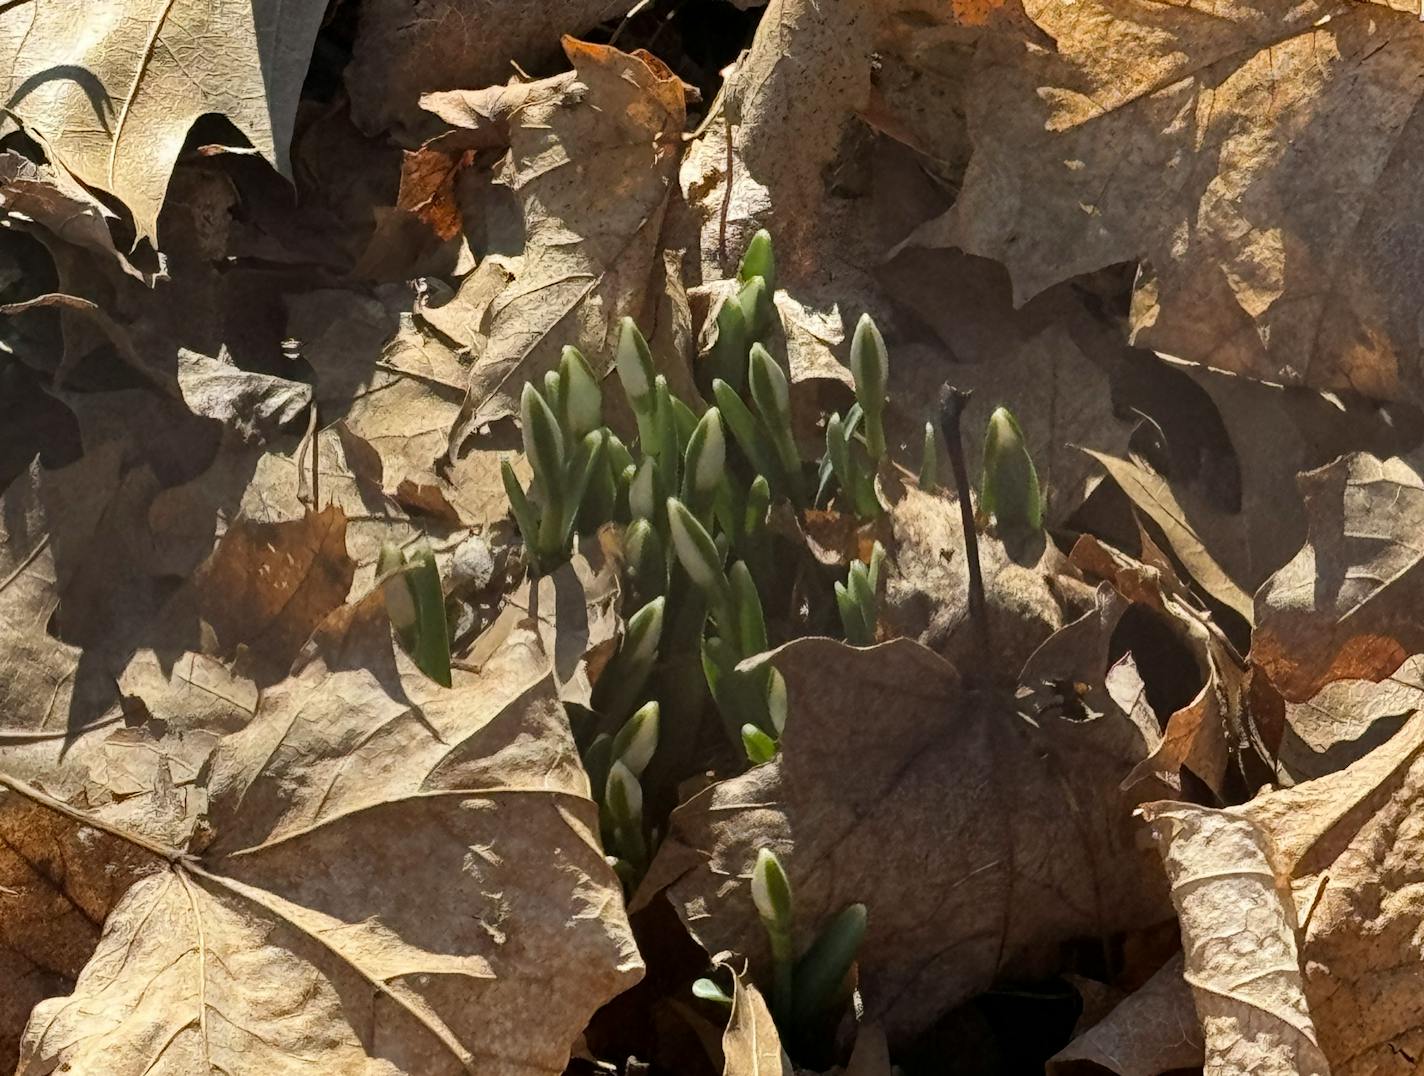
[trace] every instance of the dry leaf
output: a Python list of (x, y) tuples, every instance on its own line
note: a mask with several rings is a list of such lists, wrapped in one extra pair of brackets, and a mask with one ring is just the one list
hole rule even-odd
[(1116, 1006), (1104, 1019), (1081, 1034), (1048, 1061), (1049, 1072), (1073, 1072), (1075, 1063), (1089, 1062), (1121, 1076), (1153, 1076), (1173, 1070), (1199, 1068), (1203, 1057), (1203, 1043), (1189, 984), (1183, 979), (1184, 959), (1180, 954), (1167, 962), (1147, 983)]
[[(679, 175), (684, 196), (700, 220), (702, 277), (706, 280), (728, 277), (755, 230), (767, 226), (775, 236), (778, 273), (787, 280), (812, 276), (827, 244), (819, 212), (826, 195), (823, 168), (835, 158), (846, 121), (869, 100), (873, 17), (866, 0), (844, 0), (831, 6), (808, 0), (771, 0), (759, 23), (750, 50), (739, 60), (724, 87), (721, 113), (687, 152)], [(731, 191), (728, 187), (728, 128), (731, 132)]]
[(1047, 679), (1065, 676), (1094, 684), (1088, 720), (1076, 721), (1048, 708), (1020, 715), (1001, 698), (964, 691), (953, 668), (920, 645), (902, 639), (861, 651), (823, 638), (791, 642), (770, 657), (786, 677), (790, 711), (781, 751), (773, 762), (711, 787), (675, 811), (660, 858), (687, 870), (668, 892), (691, 932), (710, 953), (732, 948), (765, 969), (765, 936), (752, 904), (748, 880), (758, 847), (771, 846), (782, 856), (795, 894), (798, 943), (804, 947), (817, 927), (852, 901), (867, 904), (870, 925), (858, 963), (865, 1018), (881, 1021), (892, 1038), (922, 1030), (938, 1015), (1004, 977), (1032, 976), (1055, 961), (1059, 942), (1163, 919), (1165, 898), (1148, 855), (1134, 843), (1127, 802), (1116, 788), (1127, 770), (1155, 746), (1156, 726), (1122, 712), (1103, 689), (1108, 636), (1122, 606), (1108, 604), (1051, 639), (1025, 670), (1026, 703), (1041, 697)]
[(1356, 390), (1375, 397), (1417, 396), (1423, 386), (1415, 352), (1415, 255), (1397, 248), (1398, 207), (1387, 193), (1413, 184), (1418, 133), (1410, 120), (1420, 92), (1410, 73), (1424, 43), (1416, 13), (1371, 3), (1346, 9), (1320, 2), (1295, 7), (1272, 0), (1241, 0), (1220, 8), (1093, 3), (1030, 5), (1028, 15), (1053, 46), (981, 51), (966, 99), (974, 151), (959, 200), (945, 216), (923, 228), (916, 242), (957, 247), (1007, 264), (1019, 302), (1072, 275), (1120, 262), (1144, 261), (1131, 313), (1137, 338), (1149, 346), (1221, 368), (1284, 383)]
[(477, 87), (501, 82), (515, 73), (512, 63), (533, 67), (555, 56), (560, 33), (580, 33), (629, 10), (633, 0), (559, 0), (530, 4), (517, 0), (492, 3), (475, 0), (424, 0), (416, 11), (399, 0), (377, 0), (361, 8), (359, 30), (345, 78), (352, 101), (353, 118), (362, 129), (373, 134), (392, 128), (406, 139), (430, 125), (418, 104), (420, 94), (459, 87)]
[(517, 413), (521, 385), (555, 367), (563, 345), (577, 345), (599, 370), (610, 364), (620, 316), (640, 316), (660, 261), (658, 238), (672, 187), (686, 111), (682, 84), (667, 67), (647, 53), (630, 54), (564, 37), (564, 50), (576, 70), (521, 87), (515, 96), (500, 88), (440, 97), (447, 103), (441, 115), (451, 115), (457, 97), (471, 116), (493, 115), (496, 125), (507, 125), (509, 151), (500, 175), (522, 204), (527, 242), (519, 273), (492, 304), (487, 346), (471, 370), (467, 419), (456, 434), (455, 443), (482, 424)]
[(312, 388), (302, 383), (238, 368), (229, 356), (222, 352), (214, 359), (181, 348), (178, 353), (177, 382), (183, 399), (193, 413), (216, 420), (233, 429), (242, 440), (264, 440), (295, 419), (311, 405)]
[(744, 980), (744, 976), (733, 971), (734, 990), (732, 1008), (722, 1042), (724, 1060), (722, 1076), (792, 1076), (792, 1066), (781, 1046), (779, 1036), (765, 1000), (755, 986)]
[(113, 259), (120, 269), (150, 285), (156, 274), (143, 272), (116, 248), (108, 222), (112, 214), (80, 185), (65, 173), (37, 164), (12, 151), (0, 152), (0, 206), (11, 218), (31, 221), (63, 242), (88, 249)]
[[(257, 0), (244, 8), (212, 6), (200, 0), (179, 0), (136, 8), (122, 3), (21, 5), (0, 11), (0, 53), (12, 57), (3, 94), (8, 113), (41, 143), (54, 163), (88, 185), (114, 194), (131, 209), (139, 236), (154, 238), (166, 188), (191, 124), (206, 112), (224, 115), (283, 175), (290, 175), (288, 152), (298, 97), (322, 15), (320, 6)], [(75, 33), (76, 19), (84, 21), (84, 33)]]
[(1273, 575), (1257, 595), (1250, 658), (1288, 701), (1306, 701), (1328, 682), (1341, 679), (1383, 679), (1409, 656), (1424, 649), (1424, 635), (1419, 631), (1419, 589), (1424, 582), (1418, 540), (1424, 515), (1424, 484), (1409, 458), (1381, 459), (1366, 453), (1355, 453), (1298, 478), (1309, 524), (1309, 537), (1297, 556)]
[[(392, 648), (380, 593), (347, 612), (295, 676), (266, 692), (253, 722), (221, 740), (207, 779), (215, 837), (191, 857), (174, 857), (122, 896), (74, 993), (39, 1005), (25, 1038), (21, 1074), (70, 1067), (78, 1071), (125, 1071), (136, 1062), (184, 1073), (211, 1066), (238, 1072), (257, 1060), (266, 1071), (422, 1072), (560, 1073), (576, 1035), (596, 1006), (638, 977), (641, 968), (617, 895), (617, 882), (598, 849), (596, 814), (551, 681), (536, 655), (509, 647), (478, 676), (458, 674), (454, 690), (437, 689)], [(86, 817), (71, 810), (66, 821), (82, 826)]]
[(1383, 681), (1341, 680), (1325, 685), (1309, 702), (1285, 704), (1285, 731), (1277, 756), (1278, 772), (1283, 782), (1292, 783), (1324, 776), (1348, 766), (1392, 736), (1414, 712), (1424, 709), (1424, 656), (1414, 655)]

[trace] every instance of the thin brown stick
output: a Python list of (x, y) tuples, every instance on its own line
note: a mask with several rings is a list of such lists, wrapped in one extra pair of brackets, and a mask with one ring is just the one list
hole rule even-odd
[(947, 447), (955, 480), (961, 515), (968, 576), (968, 598), (970, 618), (974, 622), (982, 651), (983, 667), (987, 669), (991, 654), (990, 631), (970, 486), (962, 440), (961, 420), (963, 412), (973, 393), (945, 383), (940, 394), (940, 425)]

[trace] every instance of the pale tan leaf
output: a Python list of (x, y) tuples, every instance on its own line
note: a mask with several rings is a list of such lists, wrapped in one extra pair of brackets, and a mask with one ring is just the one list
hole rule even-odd
[[(820, 210), (827, 197), (823, 169), (836, 157), (843, 129), (855, 111), (869, 101), (874, 8), (863, 0), (847, 0), (830, 6), (810, 0), (772, 0), (760, 21), (750, 49), (735, 66), (724, 87), (720, 112), (686, 154), (679, 176), (684, 195), (700, 221), (702, 278), (709, 281), (733, 275), (736, 261), (757, 228), (768, 227), (775, 237), (778, 272), (785, 280), (813, 276), (826, 245)], [(728, 133), (731, 137), (731, 190), (728, 186)]]
[(299, 93), (322, 16), (321, 6), (261, 0), (242, 6), (214, 6), (199, 0), (175, 0), (163, 3), (85, 5), (83, 34), (74, 32), (79, 11), (66, 4), (15, 5), (0, 12), (0, 53), (12, 58), (3, 90), (7, 111), (41, 142), (55, 163), (89, 185), (116, 195), (131, 209), (139, 235), (153, 237), (171, 173), (192, 123), (205, 113), (223, 114), (282, 174), (289, 174), (288, 151)]
[(516, 643), (501, 650), (478, 676), (457, 672), (453, 690), (432, 685), (393, 646), (379, 590), (318, 633), (299, 673), (265, 692), (253, 721), (220, 741), (207, 782), (215, 837), (131, 889), (110, 917), (98, 950), (72, 994), (40, 1005), (27, 1032), (21, 1073), (71, 1069), (119, 1073), (244, 1070), (255, 1058), (271, 1072), (482, 1073), (509, 1076), (562, 1072), (573, 1040), (596, 1007), (642, 972), (613, 876), (597, 843), (597, 813), (542, 655)]
[(1276, 572), (1257, 594), (1251, 658), (1286, 700), (1306, 701), (1328, 682), (1343, 679), (1381, 680), (1424, 646), (1417, 615), (1424, 578), (1420, 523), (1424, 515), (1424, 486), (1414, 462), (1407, 458), (1379, 459), (1367, 453), (1355, 453), (1298, 477), (1309, 526), (1308, 540), (1292, 561)]
[(1418, 396), (1423, 384), (1416, 352), (1416, 252), (1398, 249), (1399, 207), (1391, 192), (1414, 184), (1420, 131), (1411, 120), (1421, 93), (1411, 73), (1424, 46), (1417, 13), (1371, 3), (1344, 8), (1325, 2), (1292, 6), (1275, 0), (1235, 0), (1223, 6), (1093, 3), (1027, 5), (1028, 16), (1052, 46), (1012, 48), (979, 65), (965, 95), (974, 150), (961, 195), (950, 212), (923, 228), (916, 242), (957, 247), (1007, 264), (1019, 302), (1075, 274), (1122, 262), (1144, 262), (1131, 313), (1138, 340), (1149, 347), (1276, 382), (1358, 391), (1376, 397)]
[(756, 987), (734, 972), (733, 1004), (722, 1042), (724, 1060), (722, 1076), (792, 1076), (791, 1063), (781, 1046), (778, 1032), (764, 999)]
[[(751, 900), (748, 880), (758, 847), (771, 846), (782, 856), (795, 893), (798, 944), (850, 902), (866, 903), (870, 926), (857, 964), (865, 1018), (882, 1022), (891, 1038), (920, 1031), (944, 1011), (1003, 977), (1032, 976), (1054, 962), (1061, 940), (1152, 923), (1166, 916), (1157, 867), (1134, 840), (1129, 801), (1117, 789), (1124, 774), (1153, 747), (1154, 733), (1120, 710), (1103, 688), (1108, 640), (1122, 605), (1110, 605), (1059, 632), (1025, 668), (1025, 712), (962, 688), (952, 666), (917, 644), (902, 639), (860, 651), (823, 638), (794, 641), (771, 655), (786, 678), (790, 710), (781, 752), (774, 761), (707, 789), (673, 813), (669, 837), (658, 855), (687, 871), (668, 891), (688, 927), (709, 952), (734, 949), (765, 970), (765, 937)], [(1065, 676), (1093, 684), (1084, 721), (1033, 706), (1048, 679)], [(935, 841), (906, 840), (904, 835), (931, 832)]]
[(515, 74), (514, 62), (531, 69), (557, 56), (560, 33), (580, 33), (631, 9), (634, 0), (548, 0), (535, 4), (512, 0), (490, 3), (477, 0), (433, 0), (421, 6), (418, 18), (412, 18), (410, 6), (395, 0), (378, 0), (362, 8), (352, 61), (345, 73), (355, 121), (370, 134), (393, 128), (405, 138), (425, 128), (429, 121), (417, 105), (418, 96), (427, 92), (496, 84)]
[(295, 419), (311, 405), (312, 388), (302, 383), (238, 368), (229, 355), (220, 353), (215, 359), (180, 348), (178, 355), (177, 383), (183, 399), (193, 413), (214, 419), (231, 428), (245, 441), (264, 440)]
[(609, 367), (620, 316), (641, 316), (654, 275), (660, 271), (659, 233), (673, 186), (685, 116), (684, 90), (676, 75), (648, 53), (633, 54), (564, 37), (564, 50), (576, 70), (521, 87), (522, 99), (514, 109), (503, 88), (461, 94), (468, 113), (481, 116), (492, 110), (507, 127), (509, 150), (500, 174), (522, 205), (526, 237), (520, 272), (492, 304), (487, 345), (470, 372), (468, 417), (456, 433), (455, 445), (482, 424), (517, 413), (521, 386), (556, 366), (563, 345), (577, 345), (599, 370)]
[(1205, 1072), (1215, 1073), (1248, 1071), (1328, 1076), (1330, 1069), (1319, 1042), (1307, 1001), (1296, 934), (1295, 910), (1270, 858), (1266, 836), (1245, 817), (1188, 804), (1161, 803), (1142, 808), (1161, 847), (1182, 924), (1186, 972), (1205, 1034)]
[(1174, 553), (1194, 578), (1211, 596), (1250, 620), (1253, 612), (1251, 596), (1218, 561), (1193, 525), (1191, 512), (1182, 505), (1169, 481), (1146, 467), (1132, 461), (1085, 449), (1113, 478), (1136, 507), (1161, 529)]
[(1280, 778), (1286, 783), (1314, 779), (1342, 769), (1377, 747), (1397, 731), (1414, 712), (1424, 709), (1424, 656), (1414, 655), (1392, 674), (1378, 682), (1367, 680), (1339, 680), (1326, 685), (1307, 703), (1285, 703), (1285, 731), (1277, 756)]
[(1102, 1021), (1096, 1023), (1048, 1060), (1049, 1072), (1071, 1072), (1077, 1062), (1090, 1062), (1120, 1076), (1154, 1076), (1171, 1070), (1198, 1068), (1203, 1062), (1203, 1042), (1190, 987), (1183, 977), (1184, 961), (1180, 954), (1168, 961), (1148, 982), (1116, 1006)]

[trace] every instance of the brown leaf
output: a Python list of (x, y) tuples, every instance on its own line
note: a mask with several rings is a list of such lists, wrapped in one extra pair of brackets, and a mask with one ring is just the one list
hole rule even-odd
[(35, 163), (12, 151), (0, 152), (0, 207), (8, 213), (33, 222), (60, 240), (114, 259), (119, 268), (148, 284), (153, 284), (155, 274), (142, 271), (117, 249), (107, 221), (113, 215), (93, 196), (67, 174)]
[[(1127, 802), (1116, 788), (1125, 772), (1154, 746), (1156, 723), (1121, 711), (1103, 688), (1108, 637), (1122, 606), (1109, 604), (1055, 636), (1024, 670), (1029, 704), (1047, 679), (1065, 676), (1095, 684), (1089, 719), (1079, 722), (1044, 708), (1031, 718), (990, 694), (966, 693), (952, 667), (916, 643), (901, 639), (860, 651), (823, 638), (793, 641), (770, 657), (786, 677), (790, 710), (781, 752), (774, 761), (707, 789), (674, 812), (660, 860), (691, 865), (668, 893), (693, 934), (710, 953), (733, 948), (765, 969), (765, 938), (750, 898), (748, 880), (758, 847), (773, 847), (782, 857), (795, 892), (798, 944), (805, 946), (817, 927), (852, 901), (867, 904), (870, 925), (858, 964), (865, 1019), (881, 1020), (890, 1036), (913, 1035), (941, 1013), (1002, 977), (1031, 976), (1055, 961), (1061, 940), (1143, 925), (1164, 917), (1164, 898), (1151, 861), (1134, 844)], [(906, 836), (935, 833), (931, 842)]]
[(764, 999), (755, 986), (745, 981), (743, 975), (733, 972), (734, 987), (733, 1004), (722, 1042), (724, 1060), (723, 1076), (792, 1076), (792, 1066), (781, 1046), (778, 1032)]
[(1330, 681), (1345, 679), (1381, 680), (1424, 646), (1417, 613), (1424, 576), (1417, 539), (1424, 510), (1424, 484), (1409, 458), (1380, 459), (1366, 453), (1355, 453), (1298, 478), (1309, 525), (1309, 537), (1297, 556), (1273, 575), (1257, 595), (1250, 657), (1287, 701), (1306, 701)]
[(1394, 734), (1414, 712), (1424, 708), (1424, 657), (1414, 655), (1383, 681), (1341, 680), (1325, 685), (1309, 702), (1285, 704), (1285, 732), (1278, 753), (1279, 777), (1285, 782), (1298, 782), (1324, 776), (1343, 768), (1367, 754)]
[(1331, 1072), (1309, 1012), (1297, 943), (1295, 905), (1281, 890), (1264, 835), (1247, 817), (1194, 805), (1161, 803), (1142, 809), (1159, 841), (1182, 923), (1186, 966), (1205, 1037), (1206, 1069), (1224, 1071), (1241, 1067), (1322, 1076)]
[(214, 359), (181, 348), (178, 353), (177, 381), (183, 400), (195, 414), (214, 419), (234, 430), (242, 440), (264, 440), (295, 419), (311, 405), (312, 388), (302, 383), (238, 368), (228, 355), (221, 353)]
[(1203, 1043), (1189, 984), (1183, 979), (1184, 961), (1180, 954), (1167, 962), (1147, 983), (1116, 1006), (1109, 1015), (1083, 1033), (1048, 1060), (1048, 1072), (1072, 1072), (1076, 1063), (1089, 1062), (1121, 1076), (1153, 1076), (1174, 1070), (1199, 1068), (1203, 1060)]
[[(702, 275), (705, 280), (725, 278), (735, 271), (735, 262), (758, 227), (768, 227), (775, 237), (778, 274), (787, 280), (813, 275), (827, 243), (819, 210), (826, 197), (823, 169), (837, 156), (842, 130), (855, 112), (869, 101), (874, 19), (866, 0), (847, 0), (829, 7), (806, 0), (772, 0), (761, 18), (751, 46), (724, 85), (721, 114), (689, 148), (679, 177), (684, 194), (700, 222)], [(731, 191), (727, 176), (729, 128), (731, 140)]]
[(0, 52), (13, 58), (3, 93), (9, 111), (45, 148), (54, 163), (90, 186), (117, 195), (132, 211), (139, 236), (153, 238), (171, 173), (192, 123), (210, 111), (227, 117), (278, 170), (289, 176), (288, 151), (299, 93), (323, 13), (319, 7), (258, 0), (247, 10), (215, 8), (199, 0), (179, 0), (174, 4), (137, 12), (112, 3), (85, 12), (87, 32), (74, 33), (75, 10), (66, 5), (20, 6), (0, 12)]
[[(467, 413), (454, 442), (483, 424), (517, 413), (521, 385), (555, 367), (563, 345), (576, 345), (598, 369), (610, 364), (620, 316), (641, 314), (655, 273), (660, 272), (659, 233), (673, 184), (685, 114), (684, 86), (670, 70), (646, 53), (633, 54), (564, 37), (564, 50), (576, 70), (526, 86), (527, 98), (508, 121), (509, 152), (500, 175), (522, 204), (526, 236), (523, 260), (516, 277), (493, 303), (487, 344), (470, 373)], [(480, 114), (502, 98), (503, 88), (464, 94), (469, 112)]]
[(481, 3), (476, 0), (434, 0), (421, 6), (418, 18), (412, 18), (409, 6), (394, 0), (378, 0), (361, 8), (359, 32), (345, 77), (355, 121), (372, 135), (392, 127), (405, 139), (425, 129), (429, 122), (415, 102), (422, 93), (459, 87), (478, 87), (500, 82), (511, 75), (511, 64), (524, 64), (530, 69), (555, 57), (559, 33), (579, 33), (632, 8), (632, 0), (560, 0), (532, 5), (520, 2)]
[(309, 512), (300, 520), (268, 524), (236, 519), (210, 556), (174, 600), (165, 616), (184, 627), (193, 619), (211, 633), (211, 642), (205, 646), (194, 638), (192, 650), (202, 649), (234, 662), (244, 673), (266, 684), (282, 678), (304, 643), (322, 620), (345, 601), (356, 569), (345, 548), (346, 518), (339, 507), (329, 506), (319, 512)]
[(268, 1071), (421, 1072), (560, 1073), (574, 1038), (596, 1006), (636, 979), (642, 970), (618, 898), (618, 883), (598, 848), (596, 811), (544, 662), (520, 646), (509, 646), (477, 676), (458, 672), (452, 691), (433, 686), (392, 646), (380, 591), (341, 615), (340, 645), (316, 651), (295, 675), (265, 693), (252, 723), (222, 738), (206, 779), (216, 837), (192, 857), (175, 857), (128, 891), (109, 917), (99, 948), (70, 995), (40, 1004), (30, 1022), (20, 1071), (123, 1071), (136, 1055), (180, 1073), (210, 1067), (239, 1071), (255, 1061)]
[(1152, 348), (1268, 380), (1333, 389), (1352, 388), (1373, 397), (1417, 396), (1423, 384), (1415, 352), (1415, 254), (1395, 250), (1399, 209), (1388, 193), (1414, 183), (1418, 89), (1409, 74), (1424, 37), (1413, 13), (1370, 3), (1344, 11), (1323, 3), (1294, 7), (1271, 0), (1243, 0), (1224, 8), (1125, 9), (1097, 2), (1035, 7), (1029, 16), (1053, 47), (1011, 49), (980, 65), (965, 95), (975, 149), (958, 202), (916, 238), (922, 245), (950, 245), (1007, 264), (1019, 302), (1076, 274), (1121, 262), (1144, 262), (1131, 313), (1137, 339)]

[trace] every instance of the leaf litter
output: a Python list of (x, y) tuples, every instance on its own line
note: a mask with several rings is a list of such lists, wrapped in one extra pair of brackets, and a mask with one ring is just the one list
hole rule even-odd
[[(1383, 193), (1411, 187), (1420, 24), (1398, 5), (1191, 8), (997, 3), (486, 3), (440, 0), (413, 18), (384, 1), (248, 11), (113, 1), (79, 17), (64, 4), (0, 10), (0, 39), (14, 46), (0, 145), (0, 388), (8, 437), (0, 508), (0, 977), (0, 1065), (39, 1072), (889, 1073), (1034, 1071), (1356, 1073), (1412, 1071), (1424, 1051), (1415, 879), (1424, 641), (1417, 628), (1420, 395), (1410, 208)], [(654, 455), (617, 354), (631, 316), (688, 429), (714, 400), (720, 334), (737, 308), (785, 382), (790, 443), (808, 464), (827, 446), (832, 412), (867, 423), (855, 319), (869, 312), (889, 345), (888, 450), (857, 503), (840, 476), (774, 489), (762, 551), (728, 500), (703, 513), (755, 591), (762, 623), (719, 665), (728, 608), (696, 597), (682, 547), (657, 585), (623, 474), (609, 465), (612, 517), (581, 513), (573, 555), (535, 575), (508, 499), (512, 481), (546, 512), (555, 489), (526, 452), (525, 384), (561, 399), (574, 345), (603, 389), (603, 452)], [(793, 1019), (752, 877), (763, 849), (783, 862), (795, 902), (791, 945), (803, 990), (845, 910), (863, 904), (866, 929), (813, 1025)], [(1002, 405), (1017, 415), (1042, 493), (1028, 540), (978, 496), (989, 414)], [(420, 671), (393, 598), (428, 547), (451, 648), (448, 689)], [(745, 306), (741, 258), (764, 227), (776, 249), (764, 307)], [(741, 440), (718, 427), (727, 474), (787, 479)], [(652, 659), (635, 659), (651, 585), (672, 611)], [(653, 723), (598, 710), (636, 669)], [(942, 384), (973, 391), (959, 434), (939, 426)], [(631, 787), (649, 860), (641, 877), (627, 857)], [(665, 458), (671, 493), (695, 500), (696, 466)], [(753, 379), (747, 414), (777, 409)], [(855, 608), (867, 647), (840, 642)]]

